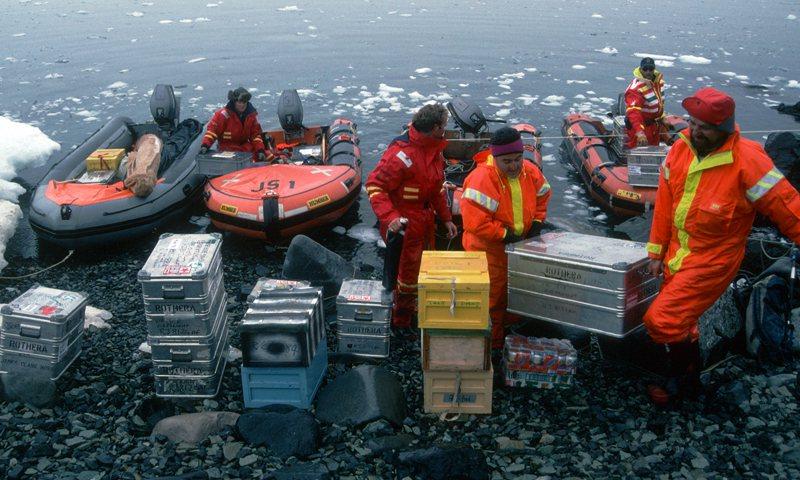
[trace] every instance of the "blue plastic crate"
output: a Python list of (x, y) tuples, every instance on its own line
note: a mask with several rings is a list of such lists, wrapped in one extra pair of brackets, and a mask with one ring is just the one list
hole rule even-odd
[(274, 404), (283, 404), (295, 406), (304, 409), (310, 408), (317, 391), (321, 384), (326, 372), (328, 356), (326, 343), (321, 342), (309, 367), (241, 367), (241, 374), (243, 390), (244, 403), (247, 408), (256, 408)]

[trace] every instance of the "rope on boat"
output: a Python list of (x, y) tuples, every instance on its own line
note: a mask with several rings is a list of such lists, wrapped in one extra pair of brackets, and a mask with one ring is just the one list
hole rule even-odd
[[(792, 129), (786, 130), (783, 129), (779, 130), (754, 130), (740, 131), (741, 134), (755, 134), (774, 133), (785, 132), (796, 133), (800, 132), (800, 129)], [(587, 138), (627, 138), (627, 135), (610, 134), (605, 135), (587, 135), (581, 136)], [(574, 138), (577, 136), (538, 136), (537, 138), (541, 140), (552, 139), (561, 139)]]
[(35, 272), (24, 275), (18, 276), (8, 277), (4, 276), (0, 276), (0, 281), (9, 280), (17, 280), (26, 278), (38, 275), (42, 273), (58, 266), (62, 264), (68, 260), (73, 254), (75, 250), (70, 250), (64, 258), (58, 262), (54, 264), (42, 269)]

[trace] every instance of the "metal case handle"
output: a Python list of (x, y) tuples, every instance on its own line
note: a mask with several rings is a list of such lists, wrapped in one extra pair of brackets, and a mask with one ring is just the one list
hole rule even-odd
[(184, 362), (188, 362), (192, 361), (192, 357), (191, 350), (187, 349), (188, 350), (171, 350), (170, 352), (172, 361)]
[(35, 338), (40, 338), (41, 334), (41, 327), (33, 325), (21, 324), (19, 334), (24, 337)]
[(162, 286), (162, 295), (164, 299), (184, 299), (185, 297), (184, 293), (184, 289), (182, 285), (178, 285), (176, 286)]

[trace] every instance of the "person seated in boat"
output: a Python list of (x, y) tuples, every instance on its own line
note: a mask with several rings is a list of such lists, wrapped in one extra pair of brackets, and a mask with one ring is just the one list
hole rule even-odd
[(257, 111), (250, 102), (251, 96), (250, 92), (242, 86), (228, 92), (228, 104), (216, 111), (207, 125), (200, 151), (201, 155), (207, 153), (211, 146), (217, 141), (219, 151), (236, 151), (253, 152), (253, 159), (264, 162), (272, 162), (276, 156), (266, 147), (262, 137), (262, 130), (257, 117)]
[(540, 169), (531, 162), (523, 161), (524, 147), (519, 130), (504, 126), (493, 134), (490, 141), (491, 154), (465, 178), (461, 207), (464, 230), (462, 242), (465, 251), (486, 251), (490, 280), (490, 315), (492, 322), (492, 348), (496, 350), (503, 347), (506, 326), (518, 320), (507, 312), (508, 258), (504, 246), (539, 234), (546, 216), (547, 206), (551, 196), (550, 185)]
[(628, 86), (624, 94), (626, 106), (626, 127), (627, 137), (626, 148), (633, 148), (637, 146), (659, 145), (664, 128), (668, 129), (664, 109), (664, 100), (662, 92), (664, 85), (663, 75), (655, 67), (655, 61), (649, 57), (645, 57), (640, 61), (640, 66), (633, 71), (634, 78)]

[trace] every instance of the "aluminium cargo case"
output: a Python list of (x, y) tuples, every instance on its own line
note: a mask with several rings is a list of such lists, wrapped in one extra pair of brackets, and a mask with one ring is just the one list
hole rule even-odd
[(204, 154), (196, 154), (197, 169), (199, 174), (211, 177), (215, 177), (223, 175), (250, 167), (266, 165), (263, 163), (255, 163), (253, 160), (253, 152), (223, 151), (215, 151)]
[(631, 185), (645, 187), (657, 187), (659, 179), (660, 166), (666, 157), (670, 147), (665, 145), (647, 146), (633, 148), (625, 151), (625, 157), (627, 162), (628, 172), (628, 180)]
[(227, 361), (226, 355), (222, 354), (217, 359), (216, 369), (211, 374), (194, 376), (182, 375), (173, 376), (171, 375), (154, 375), (154, 386), (156, 395), (160, 397), (169, 398), (213, 398), (218, 394), (222, 381)]
[(225, 315), (227, 303), (227, 295), (223, 288), (215, 294), (216, 299), (208, 311), (197, 313), (178, 313), (150, 314), (146, 315), (148, 341), (152, 344), (180, 341), (194, 341), (198, 342), (207, 341), (207, 337), (213, 333), (220, 319)]
[(249, 308), (239, 327), (243, 357), (243, 365), (253, 367), (266, 367), (281, 366), (304, 367), (309, 365), (317, 349), (318, 344), (314, 338), (312, 330), (313, 315), (311, 310), (299, 311), (271, 312), (255, 311)]
[(222, 242), (220, 234), (178, 234), (164, 233), (161, 237), (138, 275), (138, 279), (142, 286), (144, 300), (159, 299), (181, 300), (188, 298), (198, 298), (208, 295), (217, 279), (216, 275), (222, 275), (220, 247)]
[(418, 282), (418, 303), (419, 307), (418, 318), (419, 328), (458, 329), (468, 329), (485, 330), (489, 323), (489, 280), (487, 260), (484, 252), (428, 251), (423, 251)]
[(336, 300), (337, 312), (337, 319), (364, 322), (369, 322), (375, 324), (386, 324), (390, 322), (392, 305), (391, 292), (384, 289), (380, 281), (357, 279), (348, 279), (343, 282)]
[(148, 337), (148, 342), (151, 346), (152, 352), (152, 360), (154, 364), (162, 364), (165, 362), (180, 362), (203, 361), (210, 360), (216, 356), (220, 335), (227, 338), (229, 329), (227, 323), (227, 312), (222, 317), (217, 320), (218, 323), (212, 333), (201, 341), (194, 339), (185, 339), (170, 337), (162, 337), (158, 339), (158, 343), (154, 344), (152, 338)]
[(222, 275), (215, 275), (209, 290), (198, 297), (188, 297), (180, 299), (148, 298), (144, 298), (145, 315), (149, 318), (155, 318), (164, 314), (196, 314), (200, 315), (209, 313), (212, 309), (215, 302), (224, 291), (224, 283)]
[(390, 350), (390, 339), (389, 335), (375, 336), (376, 335), (346, 334), (339, 332), (336, 337), (337, 343), (337, 351), (340, 353), (346, 353), (362, 357), (377, 358), (384, 358), (388, 357)]
[(50, 288), (35, 285), (27, 291), (0, 309), (3, 317), (2, 332), (28, 338), (57, 341), (67, 337), (78, 325), (83, 326), (85, 310), (88, 300), (86, 294)]
[(263, 277), (258, 279), (247, 299), (248, 303), (251, 303), (261, 296), (262, 292), (266, 295), (276, 290), (291, 290), (297, 288), (307, 288), (311, 287), (310, 283), (302, 280), (295, 280), (268, 278)]
[(83, 337), (82, 333), (75, 337), (65, 349), (61, 349), (56, 356), (45, 354), (15, 351), (0, 351), (0, 372), (28, 374), (41, 378), (48, 378), (54, 381), (61, 377), (70, 365), (80, 356)]
[(643, 243), (567, 232), (545, 233), (538, 238), (507, 246), (509, 275), (508, 290), (510, 312), (620, 338), (641, 326), (641, 320), (648, 306), (658, 292), (658, 280), (648, 272), (649, 260)]

